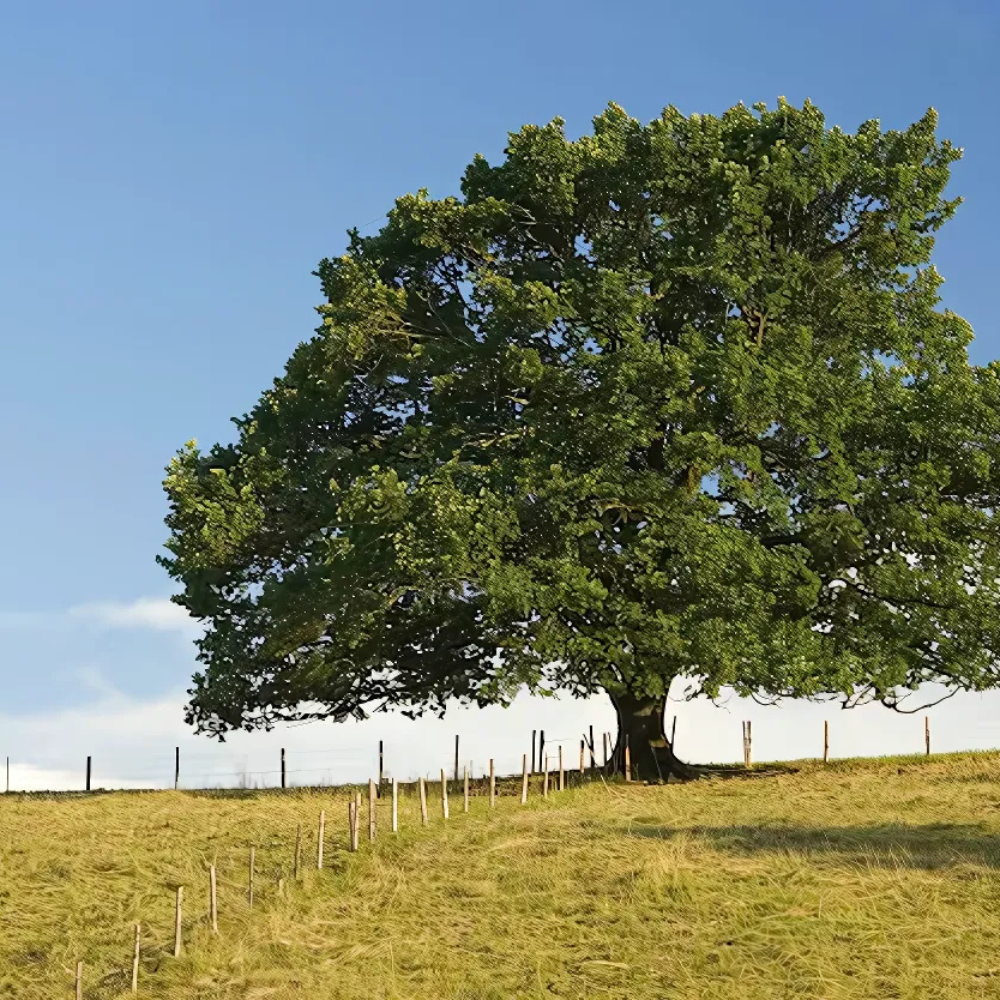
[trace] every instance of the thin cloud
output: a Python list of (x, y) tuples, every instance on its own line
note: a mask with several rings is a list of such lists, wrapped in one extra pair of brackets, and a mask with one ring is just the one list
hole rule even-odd
[(61, 611), (0, 611), (0, 629), (9, 631), (60, 630), (84, 626), (103, 630), (116, 629), (145, 630), (177, 633), (189, 637), (198, 636), (203, 630), (202, 626), (183, 609), (166, 598), (142, 597), (130, 602), (103, 601), (83, 603)]
[(201, 625), (187, 613), (185, 609), (164, 598), (143, 597), (131, 602), (92, 602), (73, 607), (67, 612), (69, 619), (105, 629), (143, 629), (181, 633), (185, 635), (196, 635), (202, 631)]
[(92, 692), (109, 704), (122, 704), (129, 700), (127, 696), (120, 691), (108, 680), (100, 669), (92, 666), (84, 666), (76, 672), (83, 687)]

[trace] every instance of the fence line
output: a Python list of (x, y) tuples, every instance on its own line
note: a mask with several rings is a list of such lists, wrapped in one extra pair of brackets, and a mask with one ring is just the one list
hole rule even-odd
[[(232, 862), (224, 874), (218, 867), (218, 859), (210, 865), (206, 874), (208, 888), (206, 913), (192, 917), (184, 884), (175, 885), (171, 948), (172, 957), (178, 960), (193, 943), (184, 932), (204, 919), (213, 937), (224, 936), (220, 931), (220, 918), (224, 919), (230, 906), (241, 898), (242, 905), (236, 904), (249, 920), (267, 906), (270, 899), (285, 900), (301, 880), (302, 822), (295, 826), (294, 853), (288, 844), (291, 861), (291, 881), (287, 882), (289, 858), (285, 858), (278, 866), (268, 865), (267, 870), (276, 875), (273, 896), (267, 892), (254, 903), (255, 876), (265, 868), (256, 864), (256, 846), (249, 845), (249, 861), (242, 879), (233, 874), (246, 861)], [(526, 753), (519, 773), (501, 777), (494, 769), (488, 781), (489, 798), (483, 797), (487, 815), (492, 815), (500, 797), (513, 804), (516, 795), (521, 805), (526, 803), (530, 787)], [(156, 934), (155, 927), (148, 920), (133, 923), (134, 945), (129, 951), (128, 964), (115, 971), (130, 977), (132, 994), (139, 992), (143, 933), (148, 946), (150, 937)], [(415, 782), (421, 794), (421, 826), (432, 826), (426, 802), (427, 784), (439, 784), (441, 796), (441, 824), (449, 821), (449, 800), (452, 793), (446, 771), (441, 768), (439, 782), (430, 783), (421, 777)], [(348, 801), (349, 821), (344, 852), (359, 852), (359, 809), (362, 793), (351, 794)], [(326, 809), (320, 810), (316, 840), (317, 872), (330, 871), (332, 866), (326, 863), (324, 849), (331, 837), (326, 830)], [(379, 803), (375, 793), (376, 782), (369, 778), (369, 841), (373, 848), (379, 836), (374, 816)], [(87, 965), (80, 959), (73, 970), (76, 996), (81, 999), (84, 994)], [(398, 780), (392, 779), (392, 834), (398, 831)], [(469, 812), (469, 783), (466, 775), (463, 791), (465, 815)], [(220, 889), (229, 893), (220, 901)], [(388, 808), (390, 803), (383, 801), (380, 806)], [(341, 847), (338, 834), (336, 847)], [(355, 786), (339, 786), (350, 790)]]
[[(294, 750), (281, 748), (277, 767), (248, 768), (246, 754), (213, 768), (196, 765), (190, 773), (184, 767), (191, 761), (204, 762), (214, 758), (208, 751), (186, 752), (175, 746), (170, 753), (130, 768), (124, 773), (108, 767), (109, 776), (102, 778), (104, 760), (89, 754), (79, 764), (80, 785), (75, 786), (83, 790), (121, 788), (135, 790), (176, 788), (184, 791), (292, 787), (328, 787), (352, 784), (351, 772), (368, 772), (377, 761), (377, 793), (380, 798), (392, 777), (404, 780), (404, 776), (396, 772), (381, 740), (370, 747), (335, 747)], [(525, 734), (525, 750), (531, 748), (529, 775), (540, 775), (544, 760), (550, 757), (553, 770), (561, 757), (567, 770), (575, 770), (577, 750), (580, 764), (605, 767), (630, 776), (630, 765), (636, 751), (611, 733), (600, 733), (603, 760), (598, 760), (598, 741), (591, 726), (575, 737), (547, 737), (544, 730), (533, 730)], [(455, 735), (453, 754), (430, 761), (422, 775), (428, 781), (442, 770), (458, 782), (466, 769), (473, 781), (487, 778), (491, 768), (515, 773), (527, 753), (511, 751), (509, 757), (478, 760), (459, 758), (460, 739)], [(751, 723), (744, 720), (741, 725), (743, 734), (743, 765), (752, 768), (754, 759)], [(27, 772), (53, 770), (63, 775), (71, 773), (64, 763), (51, 764), (23, 762)], [(822, 756), (817, 758), (829, 762), (832, 731), (828, 720), (823, 722)], [(931, 753), (930, 719), (924, 716), (921, 748), (926, 756)], [(10, 757), (6, 757), (6, 792), (26, 791), (10, 786)], [(676, 739), (677, 716), (670, 727), (671, 747)], [(60, 780), (60, 789), (37, 790), (65, 790), (66, 780)], [(409, 772), (405, 781), (419, 776)], [(15, 761), (15, 782), (19, 762)], [(564, 757), (568, 745), (570, 757)]]
[[(530, 774), (526, 752), (521, 758), (521, 769), (500, 777), (495, 759), (490, 759), (488, 774), (476, 783), (476, 798), (482, 798), (486, 816), (492, 816), (499, 800), (526, 805), (533, 787), (535, 797), (547, 798), (550, 794), (549, 755), (544, 756), (544, 778)], [(256, 865), (256, 847), (250, 844), (245, 880), (222, 876), (214, 862), (209, 868), (208, 923), (214, 936), (219, 934), (218, 888), (223, 887), (242, 896), (248, 913), (256, 913), (266, 906), (269, 896), (265, 891), (261, 905), (254, 906), (255, 873), (264, 871)], [(419, 794), (420, 827), (432, 826), (427, 801), (428, 785), (439, 785), (441, 798), (441, 824), (449, 822), (449, 802), (451, 791), (446, 769), (439, 768), (440, 782), (431, 782), (422, 776), (410, 783)], [(359, 835), (360, 791), (353, 791), (360, 783), (336, 786), (349, 794), (348, 809), (349, 817), (346, 853), (356, 853), (360, 850)], [(555, 790), (557, 794), (572, 786), (578, 787), (600, 775), (604, 768), (596, 767), (564, 770), (560, 746), (559, 759), (559, 780)], [(182, 956), (185, 923), (183, 917), (184, 885), (176, 885), (173, 932), (173, 957)], [(151, 931), (150, 923), (141, 920), (134, 924), (134, 949), (130, 955), (132, 993), (138, 992), (142, 930)], [(298, 822), (292, 854), (290, 838), (287, 852), (292, 859), (290, 892), (301, 882), (302, 824)], [(326, 829), (326, 809), (319, 812), (316, 842), (316, 871), (329, 871), (324, 850), (328, 840)], [(378, 784), (369, 777), (369, 841), (373, 848), (383, 827), (376, 824), (376, 811), (380, 805), (376, 792)], [(391, 778), (391, 833), (396, 834), (399, 828), (398, 803), (400, 784), (396, 778)], [(287, 856), (277, 868), (276, 899), (287, 899), (285, 877), (287, 873)], [(81, 960), (76, 963), (74, 982), (77, 997), (83, 997), (86, 964)], [(464, 815), (469, 813), (470, 777), (467, 769), (463, 776)], [(750, 725), (744, 721), (745, 765), (750, 768)], [(929, 719), (924, 718), (925, 753), (930, 754)], [(629, 780), (629, 746), (625, 740), (625, 781)], [(827, 747), (829, 725), (824, 722), (824, 759), (828, 758)], [(382, 799), (381, 806), (389, 809), (389, 803)], [(584, 744), (593, 746), (585, 737)], [(342, 835), (337, 835), (338, 847)]]

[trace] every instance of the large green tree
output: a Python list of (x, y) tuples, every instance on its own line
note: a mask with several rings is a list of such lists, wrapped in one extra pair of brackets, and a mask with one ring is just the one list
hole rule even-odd
[(641, 778), (685, 772), (662, 733), (663, 702), (675, 678), (712, 697), (724, 687), (759, 698), (841, 696), (848, 705), (878, 699), (891, 706), (928, 681), (955, 691), (995, 686), (1000, 632), (997, 531), (1000, 367), (968, 364), (969, 325), (939, 305), (940, 278), (929, 262), (936, 231), (958, 205), (942, 196), (958, 151), (937, 137), (933, 111), (902, 132), (867, 121), (853, 134), (827, 127), (819, 109), (780, 102), (776, 109), (736, 106), (720, 117), (682, 114), (672, 107), (646, 126), (611, 104), (589, 134), (570, 142), (560, 120), (511, 135), (502, 164), (476, 157), (462, 178), (461, 197), (402, 196), (376, 236), (351, 235), (345, 255), (320, 262), (322, 324), (238, 427), (236, 443), (182, 450), (168, 469), (170, 574), (182, 586), (176, 600), (207, 625), (188, 711), (191, 724), (214, 735), (289, 719), (360, 716), (379, 709), (441, 710), (450, 699), (505, 704), (521, 689), (609, 693)]

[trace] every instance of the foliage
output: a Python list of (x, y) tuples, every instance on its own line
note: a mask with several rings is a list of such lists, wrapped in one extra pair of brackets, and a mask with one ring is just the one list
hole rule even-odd
[(580, 140), (567, 140), (561, 120), (513, 134), (500, 166), (477, 157), (464, 173), (460, 197), (404, 196), (374, 237), (352, 233), (346, 254), (320, 263), (322, 325), (238, 427), (236, 444), (181, 451), (168, 470), (170, 572), (183, 588), (176, 599), (207, 624), (189, 720), (213, 734), (288, 718), (357, 716), (372, 708), (441, 709), (449, 698), (504, 703), (520, 688), (662, 698), (673, 677), (689, 678), (692, 693), (716, 694), (725, 686), (755, 697), (841, 695), (848, 703), (875, 698), (890, 704), (928, 680), (956, 689), (981, 689), (997, 683), (997, 461), (1000, 456), (1000, 367), (969, 365), (970, 327), (938, 304), (941, 279), (929, 262), (937, 230), (958, 205), (942, 195), (959, 151), (937, 137), (934, 111), (903, 131), (828, 129), (817, 107), (734, 107), (719, 117), (666, 111), (646, 126), (612, 104)]

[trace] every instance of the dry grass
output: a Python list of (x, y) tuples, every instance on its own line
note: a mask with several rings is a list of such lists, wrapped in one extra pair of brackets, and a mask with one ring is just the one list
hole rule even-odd
[[(666, 787), (594, 784), (521, 805), (513, 783), (492, 813), (482, 796), (465, 816), (456, 794), (445, 825), (436, 788), (429, 789), (431, 827), (421, 830), (416, 796), (401, 799), (401, 835), (388, 834), (388, 801), (380, 805), (380, 836), (372, 848), (363, 821), (361, 853), (346, 854), (348, 792), (122, 794), (0, 798), (0, 995), (22, 999), (72, 997), (74, 963), (84, 959), (87, 1000), (127, 996), (134, 921), (142, 919), (144, 952), (139, 996), (226, 998), (442, 998), (583, 997), (772, 1000), (776, 998), (963, 998), (1000, 996), (997, 905), (1000, 900), (1000, 754), (969, 754), (919, 760), (801, 764), (800, 770)], [(305, 872), (283, 900), (277, 896), (277, 877), (290, 875), (297, 822), (303, 824)], [(220, 935), (214, 939), (207, 924), (208, 866), (215, 860), (220, 873)], [(171, 958), (174, 887), (185, 884), (184, 955)], [(319, 809), (327, 809), (327, 869), (314, 870)], [(255, 909), (248, 911), (245, 894), (249, 845), (257, 846)]]

